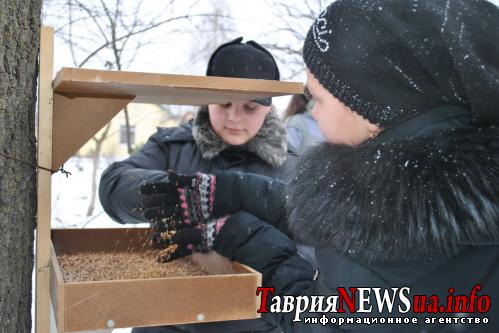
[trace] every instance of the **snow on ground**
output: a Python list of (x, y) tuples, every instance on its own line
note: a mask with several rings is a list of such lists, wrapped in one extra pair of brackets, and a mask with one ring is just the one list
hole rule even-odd
[[(104, 211), (98, 199), (98, 192), (94, 210), (91, 216), (87, 216), (87, 212), (91, 197), (92, 158), (73, 157), (64, 164), (64, 170), (71, 172), (71, 175), (67, 176), (59, 172), (52, 176), (52, 228), (107, 228), (122, 227), (147, 226), (147, 224), (133, 225), (124, 225), (117, 223), (110, 219)], [(99, 169), (97, 175), (97, 188), (101, 173), (113, 160), (105, 158), (101, 158), (99, 162)]]

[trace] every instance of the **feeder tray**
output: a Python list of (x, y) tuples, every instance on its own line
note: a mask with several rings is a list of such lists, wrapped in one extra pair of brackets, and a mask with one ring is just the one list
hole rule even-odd
[[(51, 270), (51, 294), (57, 325), (59, 332), (68, 332), (114, 328), (166, 325), (259, 318), (257, 311), (261, 297), (256, 297), (256, 288), (261, 285), (261, 274), (246, 266), (231, 262), (213, 252), (207, 255), (197, 255), (192, 265), (197, 276), (121, 279), (119, 275), (113, 280), (73, 282), (65, 282), (58, 257), (76, 253), (80, 256), (104, 253), (108, 255), (139, 257), (145, 253), (146, 260), (153, 260), (147, 252), (151, 250), (148, 238), (149, 230), (142, 228), (122, 228), (118, 229), (52, 229)], [(201, 270), (206, 270), (205, 275), (199, 275)]]

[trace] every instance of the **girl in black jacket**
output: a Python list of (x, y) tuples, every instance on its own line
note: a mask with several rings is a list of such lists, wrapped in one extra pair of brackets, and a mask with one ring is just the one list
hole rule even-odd
[[(499, 128), (499, 54), (493, 44), (499, 40), (499, 9), (485, 0), (420, 1), (410, 0), (338, 0), (330, 5), (315, 21), (306, 38), (303, 51), (307, 72), (307, 87), (315, 101), (313, 113), (328, 143), (312, 148), (299, 161), (295, 176), (286, 189), (283, 182), (248, 174), (224, 173), (188, 177), (171, 174), (168, 183), (143, 185), (142, 197), (176, 195), (180, 210), (168, 206), (166, 212), (183, 218), (184, 223), (165, 226), (176, 231), (175, 236), (163, 238), (164, 246), (174, 246), (170, 260), (182, 255), (185, 244), (199, 242), (204, 250), (213, 249), (225, 256), (246, 264), (262, 272), (265, 287), (275, 287), (275, 295), (304, 296), (290, 313), (277, 313), (282, 329), (291, 332), (499, 332)], [(330, 308), (315, 297), (315, 312), (302, 305), (313, 296), (344, 296), (357, 295), (352, 304), (340, 301)], [(313, 260), (305, 260), (297, 253), (295, 241), (314, 247)], [(218, 216), (238, 211), (239, 219), (207, 223), (203, 216)], [(378, 306), (376, 292), (393, 297), (393, 309)], [(146, 213), (159, 214), (160, 210), (145, 200)], [(304, 313), (295, 310), (299, 303), (305, 308)], [(277, 310), (279, 297), (270, 301)]]
[[(241, 171), (261, 174), (283, 180), (294, 167), (294, 154), (287, 149), (285, 128), (271, 105), (271, 98), (253, 101), (241, 101), (223, 104), (211, 104), (200, 109), (193, 122), (172, 128), (160, 128), (139, 151), (123, 161), (114, 163), (107, 168), (102, 175), (99, 190), (100, 201), (107, 214), (114, 220), (120, 223), (139, 223), (151, 220), (151, 216), (144, 216), (140, 211), (139, 187), (145, 182), (162, 182), (168, 180), (167, 170), (173, 170), (178, 173), (191, 174), (198, 172), (212, 173), (223, 170)], [(242, 37), (219, 47), (211, 56), (207, 70), (207, 75), (258, 79), (279, 80), (279, 70), (271, 54), (254, 41), (242, 43)], [(183, 326), (135, 329), (133, 333), (204, 332), (279, 332), (275, 325), (261, 320), (253, 320)]]

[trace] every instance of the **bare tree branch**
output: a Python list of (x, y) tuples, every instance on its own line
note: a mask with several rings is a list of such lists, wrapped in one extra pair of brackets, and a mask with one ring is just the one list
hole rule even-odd
[(275, 10), (275, 16), (281, 18), (275, 21), (272, 25), (271, 33), (266, 35), (269, 42), (265, 43), (265, 47), (272, 51), (281, 62), (286, 64), (286, 68), (283, 72), (284, 76), (290, 79), (302, 74), (304, 69), (304, 65), (302, 59), (302, 45), (310, 26), (321, 11), (332, 0), (304, 0), (297, 2), (292, 2), (284, 0), (267, 0)]
[(302, 53), (302, 50), (300, 49), (296, 49), (289, 46), (281, 46), (274, 44), (261, 44), (266, 48), (270, 48), (276, 51), (280, 51), (290, 55), (296, 55), (301, 57)]
[[(185, 15), (166, 19), (151, 25), (152, 26), (147, 26), (139, 30), (124, 35), (116, 38), (116, 41), (120, 41), (126, 38), (140, 34), (151, 30), (157, 28), (162, 25), (170, 22), (182, 20), (187, 19), (191, 19), (195, 17), (210, 17), (215, 15), (209, 14), (200, 14), (196, 15)], [(92, 58), (98, 53), (107, 47), (112, 43), (106, 42), (97, 48), (86, 57), (77, 67), (81, 67), (84, 65)], [(227, 17), (225, 16), (218, 16), (221, 17)]]
[(76, 56), (74, 50), (73, 40), (72, 31), (73, 26), (72, 11), (72, 5), (71, 0), (68, 0), (69, 14), (69, 42), (71, 55), (73, 62), (73, 64), (76, 64)]
[(108, 42), (107, 37), (107, 35), (104, 30), (101, 26), (100, 22), (97, 19), (98, 16), (94, 15), (90, 9), (79, 1), (78, 0), (74, 0), (79, 7), (80, 8), (88, 14), (97, 27), (102, 37)]

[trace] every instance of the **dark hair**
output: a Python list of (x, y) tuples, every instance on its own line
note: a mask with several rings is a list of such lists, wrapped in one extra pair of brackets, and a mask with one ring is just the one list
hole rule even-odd
[(285, 120), (294, 115), (303, 113), (306, 111), (306, 107), (308, 103), (308, 101), (307, 97), (303, 94), (298, 94), (300, 95), (293, 95), (286, 109), (284, 116), (284, 120)]

